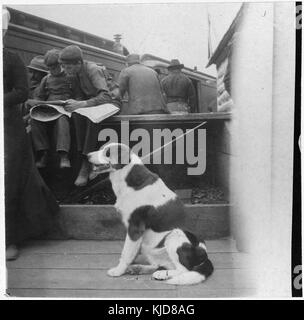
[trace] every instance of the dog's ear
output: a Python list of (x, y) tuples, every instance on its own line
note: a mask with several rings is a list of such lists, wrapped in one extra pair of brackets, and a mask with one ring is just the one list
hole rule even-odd
[(129, 236), (131, 240), (136, 241), (143, 236), (145, 229), (145, 223), (142, 221), (138, 221), (138, 223), (136, 224), (133, 222), (130, 223), (127, 231)]

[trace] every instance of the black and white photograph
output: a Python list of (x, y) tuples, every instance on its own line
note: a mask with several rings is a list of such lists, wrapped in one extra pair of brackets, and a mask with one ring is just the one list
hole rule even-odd
[[(201, 299), (288, 299), (302, 297), (302, 247), (300, 136), (302, 3), (284, 2), (130, 2), (24, 2), (2, 1), (2, 68), (1, 175), (1, 299), (137, 299), (156, 300)], [(108, 315), (131, 315), (141, 318), (146, 310), (120, 306), (119, 302), (107, 310)], [(152, 308), (152, 314), (194, 314), (190, 301), (177, 309)]]

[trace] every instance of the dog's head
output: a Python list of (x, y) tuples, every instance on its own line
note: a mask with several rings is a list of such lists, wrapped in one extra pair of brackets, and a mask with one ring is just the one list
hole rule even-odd
[(99, 151), (93, 152), (88, 154), (88, 159), (92, 166), (93, 171), (98, 174), (106, 172), (110, 172), (119, 170), (130, 164), (131, 160), (134, 155), (131, 151), (129, 147), (123, 144), (117, 143), (110, 143), (101, 148)]

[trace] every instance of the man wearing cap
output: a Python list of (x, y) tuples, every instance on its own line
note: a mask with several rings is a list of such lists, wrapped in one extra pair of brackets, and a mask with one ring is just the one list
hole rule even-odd
[(163, 78), (161, 82), (164, 91), (166, 95), (167, 101), (167, 107), (170, 113), (185, 114), (194, 109), (195, 105), (195, 90), (192, 82), (187, 76), (182, 73), (182, 69), (184, 65), (180, 63), (178, 59), (173, 59), (168, 67), (169, 75)]
[(165, 102), (161, 89), (161, 86), (156, 72), (152, 69), (140, 63), (140, 58), (138, 54), (129, 54), (126, 59), (127, 67), (121, 71), (118, 81), (121, 96), (122, 98), (127, 91), (128, 95), (128, 107), (122, 110), (121, 114), (148, 114), (167, 113)]
[[(39, 158), (36, 164), (38, 168), (44, 168), (47, 164), (48, 154), (51, 143), (50, 139), (52, 136), (55, 140), (55, 147), (60, 159), (59, 168), (70, 168), (71, 166), (68, 156), (71, 142), (69, 117), (65, 115), (61, 115), (58, 119), (47, 122), (39, 121), (32, 119), (31, 122), (31, 134), (34, 148)], [(68, 77), (59, 64), (59, 57), (60, 51), (56, 49), (48, 50), (44, 57), (44, 62), (50, 72), (50, 73), (43, 78), (37, 90), (34, 98), (41, 101), (68, 100), (74, 96), (75, 82), (72, 77)]]
[(29, 71), (30, 75), (30, 87), (29, 98), (34, 98), (36, 91), (39, 86), (42, 79), (48, 72), (48, 68), (47, 67), (44, 63), (44, 57), (40, 55), (38, 55), (33, 58), (30, 63), (27, 67)]
[[(65, 107), (66, 111), (72, 112), (79, 108), (87, 108), (107, 103), (115, 103), (110, 96), (105, 78), (101, 68), (94, 63), (84, 60), (82, 51), (77, 45), (70, 45), (62, 50), (60, 54), (60, 62), (68, 75), (75, 75), (78, 80), (80, 89), (79, 95), (73, 99), (69, 99)], [(88, 119), (78, 114), (73, 113), (72, 118), (74, 122), (77, 142), (77, 148), (82, 156), (82, 161), (81, 168), (75, 183), (76, 186), (83, 186), (87, 184), (89, 177), (89, 173), (90, 167), (87, 158), (87, 154), (96, 150), (98, 134), (98, 125), (92, 122)]]

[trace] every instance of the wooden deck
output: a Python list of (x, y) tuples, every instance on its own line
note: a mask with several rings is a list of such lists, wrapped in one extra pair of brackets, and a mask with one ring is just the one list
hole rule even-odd
[(106, 270), (116, 265), (123, 243), (119, 241), (83, 241), (78, 240), (56, 241), (37, 241), (28, 243), (22, 248), (20, 257), (15, 261), (7, 262), (8, 295), (22, 297), (51, 297), (114, 298), (201, 298), (228, 297), (245, 297), (254, 296), (255, 292), (254, 287), (255, 281), (248, 268), (249, 258), (247, 254), (237, 252), (234, 241), (227, 239), (206, 241), (210, 259), (214, 263), (215, 271), (206, 282), (192, 286), (174, 286), (150, 279), (150, 275), (127, 275), (117, 278), (111, 278), (106, 275)]

